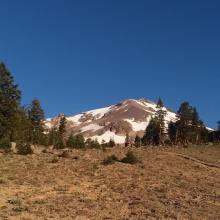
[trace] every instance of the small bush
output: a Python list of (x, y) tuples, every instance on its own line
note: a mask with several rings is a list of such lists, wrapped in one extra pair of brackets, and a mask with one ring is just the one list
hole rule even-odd
[(70, 135), (66, 143), (67, 147), (70, 148), (82, 149), (85, 148), (85, 141), (84, 137), (80, 134), (76, 134), (78, 135), (73, 136), (75, 135)]
[(60, 155), (59, 153), (59, 157), (68, 158), (70, 157), (70, 155), (68, 151), (63, 151)]
[(134, 164), (138, 162), (139, 162), (135, 155), (134, 155), (132, 151), (128, 151), (125, 157), (124, 158), (120, 160), (120, 162), (125, 163)]
[(102, 147), (100, 146), (104, 147), (101, 145), (100, 145), (98, 141), (96, 140), (98, 139), (93, 140), (90, 138), (88, 138), (85, 143), (85, 146), (88, 148), (95, 149), (99, 149)]
[(63, 140), (60, 139), (59, 141), (59, 139), (55, 141), (54, 146), (55, 149), (64, 149), (65, 148), (65, 144), (64, 144)]
[(17, 146), (17, 153), (21, 155), (24, 155), (33, 154), (33, 151), (30, 145), (31, 144), (23, 143), (18, 143)]
[(117, 157), (114, 155), (115, 154), (109, 156), (103, 160), (103, 164), (106, 165), (112, 164), (118, 161), (119, 161)]
[(57, 163), (59, 161), (58, 158), (54, 158), (49, 162), (53, 163)]
[(47, 151), (48, 150), (44, 149), (43, 148), (42, 153), (47, 153)]

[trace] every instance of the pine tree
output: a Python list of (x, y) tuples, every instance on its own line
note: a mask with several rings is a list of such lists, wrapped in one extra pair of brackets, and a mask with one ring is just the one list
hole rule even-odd
[(32, 124), (28, 117), (28, 114), (27, 109), (26, 109), (23, 107), (20, 108), (19, 108), (15, 115), (17, 123), (17, 128), (14, 135), (16, 142), (18, 142), (26, 144), (31, 143), (32, 134), (31, 129), (32, 131)]
[(62, 136), (66, 131), (66, 125), (67, 121), (65, 115), (62, 115), (60, 119), (60, 122), (58, 130)]
[(114, 139), (110, 138), (109, 142), (108, 143), (108, 147), (112, 147), (111, 148), (115, 146), (115, 142)]
[(30, 122), (31, 120), (32, 126), (32, 143), (35, 144), (44, 144), (45, 140), (44, 130), (43, 126), (44, 116), (44, 112), (40, 104), (40, 101), (36, 99), (34, 99), (31, 104), (28, 111), (28, 115)]
[(17, 123), (15, 115), (18, 110), (20, 103), (21, 97), (21, 93), (14, 81), (13, 77), (6, 67), (5, 63), (0, 63), (0, 139), (5, 138), (3, 139), (8, 138), (8, 140), (13, 141), (14, 139), (14, 132), (15, 132), (17, 128), (16, 127)]
[(157, 124), (159, 131), (159, 144), (164, 144), (165, 136), (165, 117), (167, 113), (166, 112), (164, 109), (162, 100), (160, 98), (158, 101), (156, 114), (155, 115), (155, 120), (157, 123)]
[(171, 143), (172, 144), (176, 144), (177, 138), (177, 130), (176, 123), (171, 121), (168, 126), (168, 131), (169, 139)]
[(190, 106), (188, 102), (183, 102), (180, 107), (178, 111), (178, 119), (175, 124), (177, 129), (177, 138), (178, 142), (185, 145), (189, 143), (198, 144), (209, 141), (208, 140), (208, 134), (203, 122), (199, 117), (198, 110), (194, 107)]
[(130, 145), (130, 138), (127, 132), (125, 140), (125, 147), (131, 146)]
[(80, 134), (76, 134), (78, 135), (73, 136), (75, 135), (70, 135), (67, 141), (67, 144), (66, 142), (67, 147), (72, 148), (79, 148), (77, 149), (82, 148), (86, 147), (85, 146), (85, 141), (84, 137)]
[(159, 97), (157, 104), (157, 108), (163, 108), (164, 106), (162, 99)]
[(141, 145), (141, 139), (137, 134), (134, 141), (135, 148), (136, 147), (140, 147)]
[(202, 120), (200, 120), (199, 115), (196, 108), (194, 107), (192, 110), (192, 114), (191, 131), (191, 142), (195, 144), (199, 144), (201, 141), (204, 142), (204, 137), (202, 137), (202, 133), (204, 136), (205, 132), (205, 127)]
[(145, 133), (142, 139), (142, 143), (145, 145), (159, 145), (160, 141), (160, 135), (159, 137), (160, 131), (160, 127), (158, 122), (156, 118), (154, 117), (153, 119), (152, 117), (145, 131)]
[(190, 137), (191, 133), (190, 130), (192, 122), (192, 117), (193, 109), (189, 104), (188, 102), (183, 102), (180, 106), (180, 107), (178, 111), (178, 118), (179, 118), (176, 123), (177, 129), (177, 133), (178, 141), (183, 144), (188, 144), (189, 141), (191, 136)]
[(34, 123), (32, 124), (40, 125), (41, 125), (41, 124), (44, 119), (44, 112), (42, 108), (39, 100), (38, 99), (34, 99), (31, 104), (28, 114), (29, 114), (29, 119)]

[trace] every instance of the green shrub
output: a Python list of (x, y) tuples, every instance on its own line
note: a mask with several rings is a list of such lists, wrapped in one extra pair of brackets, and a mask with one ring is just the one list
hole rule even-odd
[(128, 151), (125, 157), (124, 158), (120, 160), (120, 162), (125, 163), (134, 164), (138, 162), (139, 162), (135, 155), (134, 155), (132, 151)]
[(65, 146), (64, 142), (60, 139), (56, 140), (56, 142), (54, 144), (54, 148), (57, 149), (64, 149), (65, 147)]
[(118, 161), (119, 161), (117, 157), (113, 154), (107, 157), (103, 160), (103, 164), (106, 165), (112, 164)]
[(108, 147), (112, 147), (111, 148), (115, 146), (115, 144), (114, 140), (110, 139), (108, 145)]
[(17, 143), (17, 147), (16, 145), (17, 149), (17, 153), (21, 155), (24, 155), (33, 154), (33, 151), (30, 145), (31, 144), (25, 143)]
[(72, 148), (76, 148), (78, 149), (85, 148), (85, 140), (83, 136), (79, 134), (77, 135), (70, 135), (70, 136), (67, 141), (66, 143), (67, 147)]
[(104, 145), (100, 145), (98, 141), (96, 140), (98, 139), (93, 140), (90, 138), (88, 138), (85, 143), (85, 145), (87, 148), (96, 149), (100, 149), (102, 147), (103, 149)]

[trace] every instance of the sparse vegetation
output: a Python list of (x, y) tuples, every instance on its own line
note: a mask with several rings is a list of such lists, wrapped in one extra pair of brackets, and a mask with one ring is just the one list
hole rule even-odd
[(21, 155), (24, 155), (33, 154), (33, 151), (30, 145), (31, 144), (25, 143), (17, 143), (16, 149), (17, 147), (17, 153)]
[(119, 161), (119, 159), (113, 154), (109, 156), (108, 156), (103, 160), (103, 164), (106, 165), (112, 164)]
[(58, 163), (59, 161), (57, 157), (55, 157), (49, 162), (54, 163)]
[[(219, 213), (218, 200), (219, 196), (219, 168), (209, 167), (204, 164), (218, 164), (220, 147), (216, 146), (190, 146), (187, 148), (169, 148), (165, 150), (160, 148), (148, 149), (141, 147), (132, 149), (133, 154), (141, 162), (136, 165), (122, 164), (119, 159), (126, 157), (130, 159), (130, 156), (125, 156), (129, 149), (123, 147), (111, 148), (104, 152), (101, 150), (87, 149), (86, 151), (77, 149), (69, 150), (70, 159), (58, 157), (58, 153), (62, 150), (54, 150), (54, 154), (46, 154), (42, 153), (37, 156), (25, 157), (21, 157), (15, 154), (4, 154), (0, 155), (0, 170), (2, 183), (0, 189), (0, 219), (22, 219), (24, 215), (28, 219), (50, 219), (51, 217), (56, 220), (63, 219), (73, 219), (80, 214), (79, 207), (85, 218), (92, 219), (101, 219), (108, 218), (116, 219), (131, 218), (131, 214), (137, 219), (145, 219), (147, 214), (149, 218), (163, 219), (176, 217), (186, 219), (205, 219), (218, 219)], [(109, 159), (107, 160), (110, 165), (103, 165), (103, 158), (107, 158), (109, 154)], [(73, 160), (74, 156), (80, 157), (77, 161)], [(197, 160), (186, 159), (184, 158), (197, 158)]]
[(139, 162), (139, 161), (135, 155), (134, 155), (132, 151), (128, 151), (126, 154), (126, 156), (119, 161), (123, 163), (135, 164)]

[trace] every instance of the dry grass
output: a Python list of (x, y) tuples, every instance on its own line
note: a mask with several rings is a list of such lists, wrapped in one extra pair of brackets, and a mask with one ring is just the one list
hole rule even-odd
[(67, 220), (78, 219), (100, 220), (105, 219), (179, 219), (220, 219), (220, 169), (206, 166), (202, 164), (179, 157), (177, 154), (184, 154), (208, 162), (220, 164), (220, 147), (192, 147), (185, 149), (180, 148), (158, 149), (145, 149), (141, 148), (135, 149), (133, 151), (138, 160), (143, 162), (134, 165), (117, 162), (111, 165), (106, 166), (101, 162), (109, 155), (115, 154), (121, 160), (129, 150), (124, 148), (118, 148), (103, 150), (74, 150), (69, 153), (68, 157), (61, 157), (48, 153), (44, 153), (37, 155), (22, 156), (13, 154), (4, 155), (0, 155), (0, 219), (15, 220), (40, 220), (63, 219)]

